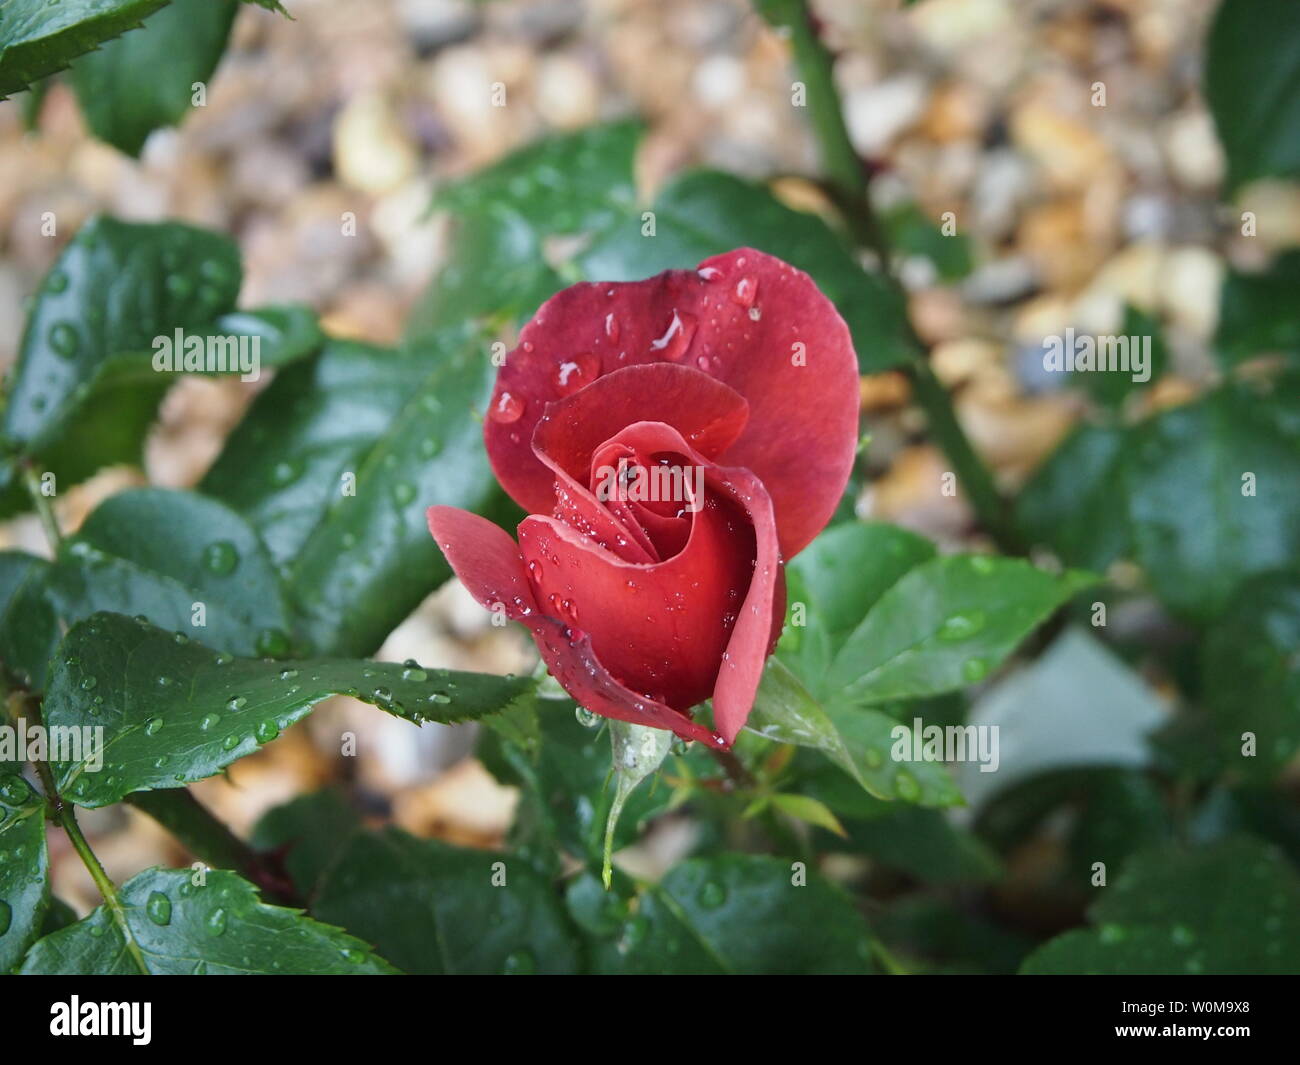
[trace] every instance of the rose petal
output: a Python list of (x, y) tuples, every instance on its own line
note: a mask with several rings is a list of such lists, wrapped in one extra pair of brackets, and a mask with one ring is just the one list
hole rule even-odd
[(670, 730), (685, 739), (699, 741), (715, 747), (724, 745), (721, 738), (668, 706), (631, 691), (611, 677), (592, 651), (589, 637), (540, 611), (517, 545), (503, 530), (477, 515), (451, 507), (435, 506), (427, 510), (429, 529), (451, 565), (474, 598), (490, 610), (500, 603), (509, 617), (528, 626), (550, 671), (582, 706), (605, 717)]
[[(578, 481), (588, 481), (594, 451), (630, 424), (641, 421), (666, 423), (679, 431), (697, 451), (710, 459), (738, 440), (748, 419), (748, 403), (739, 393), (696, 368), (660, 363), (616, 369), (579, 391), (548, 405), (533, 433), (532, 448), (535, 454), (546, 453), (548, 466), (566, 471)], [(527, 508), (537, 513), (548, 507)]]
[[(807, 275), (776, 258), (751, 249), (740, 249), (704, 262), (698, 271), (671, 271), (637, 283), (574, 285), (548, 300), (521, 333), (521, 342), (499, 374), (491, 409), (504, 411), (501, 419), (489, 415), (484, 432), (493, 467), (506, 490), (528, 511), (549, 512), (554, 479), (531, 450), (533, 431), (551, 402), (566, 396), (572, 383), (562, 373), (580, 352), (585, 374), (612, 376), (627, 367), (666, 364), (699, 371), (723, 381), (748, 401), (749, 418), (736, 442), (714, 460), (751, 470), (765, 485), (775, 508), (782, 552), (787, 559), (805, 546), (830, 518), (847, 482), (857, 442), (858, 387), (856, 361), (847, 329), (835, 309)], [(619, 396), (619, 406), (600, 432), (619, 417), (657, 420), (680, 427), (674, 416), (651, 407), (664, 385), (655, 390), (614, 388), (596, 395)], [(557, 460), (570, 469), (582, 462), (576, 441), (570, 451), (548, 443)], [(598, 379), (566, 397), (586, 411), (603, 405), (582, 398), (605, 378)], [(704, 387), (678, 374), (685, 390)], [(680, 388), (671, 394), (690, 399)]]

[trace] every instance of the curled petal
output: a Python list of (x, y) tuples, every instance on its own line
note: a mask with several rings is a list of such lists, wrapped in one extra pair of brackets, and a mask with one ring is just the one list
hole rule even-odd
[(529, 628), (549, 670), (581, 705), (602, 716), (672, 731), (686, 740), (697, 740), (715, 747), (724, 745), (722, 738), (663, 703), (632, 691), (613, 678), (592, 651), (590, 638), (558, 619), (546, 615), (539, 608), (518, 547), (504, 531), (487, 520), (457, 508), (437, 506), (428, 510), (429, 529), (460, 579), (477, 601), (491, 610), (499, 604), (508, 616)]
[(653, 685), (668, 705), (684, 709), (713, 694), (715, 724), (729, 746), (750, 712), (765, 660), (779, 634), (784, 605), (784, 584), (772, 502), (761, 482), (750, 471), (716, 466), (692, 449), (678, 431), (661, 423), (639, 422), (626, 428), (606, 444), (646, 453), (671, 453), (704, 470), (705, 495), (686, 542), (678, 554), (659, 563), (637, 564), (619, 560), (560, 522), (533, 516), (520, 525), (520, 546), (539, 589), (542, 609), (592, 634), (596, 653), (614, 675), (634, 684)]

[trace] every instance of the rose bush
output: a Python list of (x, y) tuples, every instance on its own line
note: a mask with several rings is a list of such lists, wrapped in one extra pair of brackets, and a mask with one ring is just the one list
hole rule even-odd
[[(740, 249), (705, 261), (694, 271), (670, 271), (634, 284), (583, 283), (560, 292), (539, 309), (500, 370), (485, 423), (485, 441), (495, 474), (508, 493), (531, 514), (518, 527), (518, 543), (484, 518), (451, 507), (432, 507), (429, 528), (457, 574), (477, 600), (528, 626), (550, 671), (580, 704), (606, 717), (671, 730), (681, 737), (729, 747), (749, 715), (766, 657), (774, 647), (784, 618), (784, 565), (826, 525), (846, 486), (857, 442), (857, 365), (848, 330), (836, 310), (806, 274), (763, 252)], [(715, 732), (691, 720), (690, 708), (712, 696)], [(653, 486), (673, 485), (669, 499)]]

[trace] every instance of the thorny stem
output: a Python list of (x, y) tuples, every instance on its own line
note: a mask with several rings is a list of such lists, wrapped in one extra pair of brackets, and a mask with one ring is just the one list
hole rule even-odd
[[(106, 872), (82, 832), (76, 819), (73, 805), (65, 801), (60, 794), (48, 763), (43, 759), (34, 761), (51, 816), (61, 826), (92, 878), (104, 901), (106, 907), (122, 935), (128, 952), (142, 975), (150, 973), (128, 921), (115, 884)], [(41, 723), (39, 703), (35, 698), (24, 697), (23, 713), (37, 724)]]
[(52, 551), (57, 553), (62, 543), (62, 535), (50, 500), (41, 490), (40, 480), (35, 468), (28, 464), (23, 465), (23, 476), (25, 485), (32, 499), (34, 508), (40, 520)]
[[(888, 239), (869, 199), (869, 173), (852, 146), (833, 76), (832, 56), (817, 33), (817, 26), (806, 0), (755, 0), (762, 14), (775, 25), (785, 27), (805, 89), (810, 122), (817, 141), (831, 194), (845, 218), (856, 244), (875, 253), (885, 276), (905, 310), (907, 295), (893, 267)], [(991, 473), (975, 451), (958, 420), (950, 396), (934, 376), (929, 364), (926, 346), (907, 319), (908, 339), (916, 354), (908, 369), (915, 399), (925, 413), (932, 435), (946, 454), (981, 524), (1005, 553), (1022, 554), (1025, 546), (1012, 521), (1008, 504), (998, 490)]]

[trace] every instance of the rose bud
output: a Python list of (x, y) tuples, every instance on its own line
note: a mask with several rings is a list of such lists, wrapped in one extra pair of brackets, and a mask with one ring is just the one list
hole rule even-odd
[[(784, 565), (827, 524), (847, 484), (857, 441), (857, 364), (846, 325), (807, 275), (766, 253), (741, 249), (708, 260), (695, 271), (672, 271), (635, 283), (583, 283), (559, 292), (541, 307), (500, 370), (485, 425), (487, 451), (502, 487), (530, 514), (518, 527), (519, 544), (487, 520), (456, 508), (434, 507), (428, 511), (430, 530), (459, 577), (477, 600), (528, 626), (551, 673), (582, 706), (607, 717), (665, 729), (716, 746), (731, 746), (750, 712), (765, 661), (779, 636), (784, 614)], [(691, 720), (690, 708), (712, 697), (716, 734)]]

